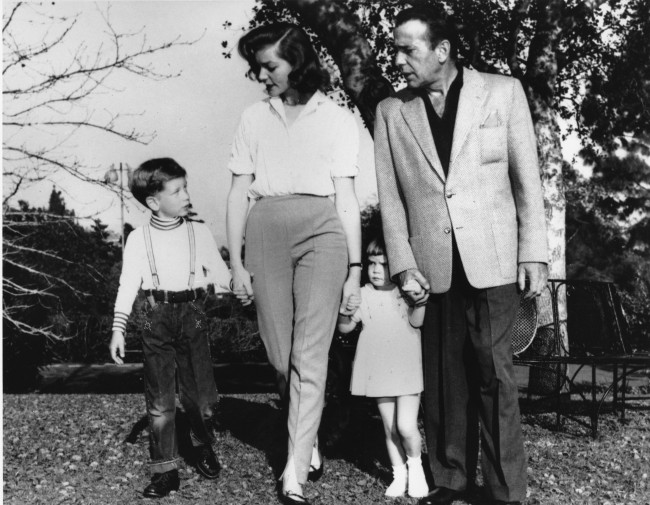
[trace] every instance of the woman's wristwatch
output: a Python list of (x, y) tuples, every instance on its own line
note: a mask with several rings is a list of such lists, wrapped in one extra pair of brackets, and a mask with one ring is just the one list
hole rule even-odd
[(354, 268), (352, 267), (357, 267), (361, 268), (363, 267), (362, 263), (358, 262), (353, 262), (355, 263), (349, 263), (348, 268), (349, 269)]

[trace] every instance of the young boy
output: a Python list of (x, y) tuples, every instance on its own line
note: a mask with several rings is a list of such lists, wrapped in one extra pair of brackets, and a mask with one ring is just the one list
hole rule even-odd
[(211, 421), (218, 399), (207, 337), (207, 323), (201, 301), (208, 293), (228, 291), (230, 274), (207, 227), (186, 218), (190, 209), (190, 199), (187, 190), (186, 171), (171, 158), (148, 160), (135, 170), (130, 186), (133, 196), (153, 212), (150, 223), (131, 231), (124, 252), (120, 284), (116, 302), (110, 351), (112, 359), (119, 364), (123, 364), (126, 323), (139, 289), (143, 289), (148, 301), (143, 324), (145, 395), (150, 428), (151, 483), (143, 490), (146, 497), (162, 497), (179, 488), (177, 440), (175, 429), (175, 410), (176, 375), (180, 389), (180, 400), (189, 418), (192, 443), (196, 449), (196, 469), (206, 478), (215, 479), (221, 469), (215, 451), (215, 438)]

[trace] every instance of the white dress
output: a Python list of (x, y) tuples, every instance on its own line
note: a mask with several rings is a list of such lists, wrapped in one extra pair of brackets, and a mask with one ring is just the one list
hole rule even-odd
[(423, 389), (423, 379), (420, 330), (411, 326), (408, 319), (409, 307), (397, 287), (391, 290), (377, 290), (370, 283), (361, 288), (361, 306), (351, 318), (356, 322), (363, 324), (356, 350), (351, 379), (351, 394), (356, 395), (374, 397), (389, 397), (420, 393)]

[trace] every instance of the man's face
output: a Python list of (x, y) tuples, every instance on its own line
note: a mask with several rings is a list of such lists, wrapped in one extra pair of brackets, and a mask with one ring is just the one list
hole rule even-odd
[(441, 77), (442, 66), (434, 48), (430, 45), (427, 26), (419, 20), (410, 20), (394, 29), (395, 63), (405, 77), (409, 88), (425, 88), (437, 82)]

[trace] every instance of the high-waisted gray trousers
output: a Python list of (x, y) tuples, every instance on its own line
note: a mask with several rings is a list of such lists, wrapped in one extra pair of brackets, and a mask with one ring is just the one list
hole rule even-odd
[(348, 255), (345, 235), (333, 202), (329, 198), (304, 195), (290, 195), (263, 198), (254, 205), (248, 217), (246, 229), (246, 267), (253, 276), (253, 287), (260, 331), (271, 365), (276, 369), (281, 396), (288, 399), (288, 458), (293, 458), (298, 480), (302, 484), (307, 481), (312, 448), (316, 439), (323, 409), (329, 351), (337, 318), (343, 284), (347, 274)]

